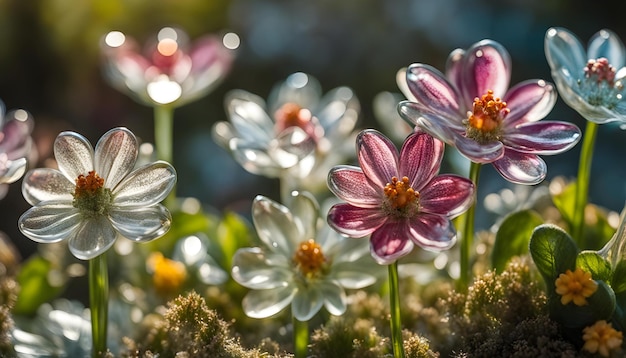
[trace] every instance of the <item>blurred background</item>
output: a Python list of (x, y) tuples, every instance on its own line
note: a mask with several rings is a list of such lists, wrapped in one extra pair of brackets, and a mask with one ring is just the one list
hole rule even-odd
[[(513, 65), (512, 84), (531, 78), (551, 79), (543, 48), (544, 33), (551, 26), (566, 27), (578, 35), (584, 43), (598, 30), (608, 27), (626, 40), (626, 25), (623, 20), (626, 3), (618, 2), (555, 0), (325, 0), (312, 1), (291, 0), (0, 0), (0, 97), (8, 109), (24, 108), (32, 114), (36, 121), (34, 136), (38, 146), (40, 167), (50, 157), (54, 139), (61, 130), (75, 130), (94, 142), (105, 132), (114, 126), (126, 126), (144, 141), (153, 142), (153, 109), (136, 102), (109, 86), (103, 79), (99, 46), (102, 36), (112, 30), (119, 30), (142, 42), (166, 25), (186, 30), (192, 39), (207, 33), (236, 32), (242, 41), (230, 74), (220, 86), (206, 97), (177, 109), (175, 115), (174, 164), (179, 174), (178, 195), (193, 196), (220, 210), (234, 210), (246, 214), (255, 195), (262, 194), (278, 200), (278, 182), (248, 174), (211, 140), (211, 127), (215, 122), (227, 120), (223, 103), (224, 94), (233, 89), (244, 89), (266, 99), (272, 87), (292, 73), (302, 70), (320, 81), (325, 92), (338, 86), (349, 86), (356, 92), (362, 107), (358, 128), (380, 128), (372, 108), (373, 98), (382, 91), (399, 92), (395, 80), (397, 70), (415, 62), (424, 62), (443, 70), (448, 54), (457, 47), (465, 48), (486, 37), (502, 43), (511, 54)], [(594, 159), (590, 200), (612, 210), (620, 211), (626, 198), (625, 133), (612, 125), (600, 126)], [(35, 249), (35, 243), (22, 236), (17, 229), (17, 218), (30, 207), (21, 196), (21, 181), (11, 185), (8, 195), (0, 201), (0, 229), (8, 234), (25, 257)], [(558, 176), (573, 178), (576, 174), (580, 144), (571, 151), (555, 157), (544, 157), (549, 167), (548, 179)], [(488, 193), (510, 186), (487, 165), (481, 172), (479, 200)], [(584, 120), (560, 100), (548, 119), (572, 121), (584, 129)], [(486, 214), (478, 207), (479, 228), (489, 226)]]

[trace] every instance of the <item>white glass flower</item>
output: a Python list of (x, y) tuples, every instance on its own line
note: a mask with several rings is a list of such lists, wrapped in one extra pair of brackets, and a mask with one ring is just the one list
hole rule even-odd
[(115, 128), (103, 135), (94, 149), (87, 139), (75, 132), (61, 132), (54, 143), (54, 152), (59, 169), (41, 168), (29, 171), (25, 176), (22, 187), (23, 197), (33, 206), (19, 218), (19, 228), (24, 235), (37, 242), (50, 243), (68, 239), (70, 251), (79, 259), (88, 260), (100, 255), (112, 246), (118, 234), (135, 242), (145, 242), (156, 238), (169, 231), (171, 216), (168, 210), (159, 203), (166, 197), (176, 182), (176, 172), (169, 163), (159, 161), (133, 170), (138, 154), (138, 143), (134, 134), (125, 128)]
[(0, 198), (4, 197), (8, 189), (7, 185), (16, 181), (22, 177), (26, 170), (27, 166), (27, 160), (34, 146), (31, 134), (34, 124), (32, 117), (27, 111), (19, 109), (11, 111), (5, 114), (5, 105), (0, 101)]
[(233, 257), (232, 277), (240, 284), (251, 289), (243, 300), (243, 309), (248, 316), (255, 318), (265, 318), (278, 313), (291, 303), (292, 313), (295, 318), (301, 321), (309, 320), (324, 306), (332, 315), (341, 315), (346, 311), (345, 289), (360, 289), (376, 282), (375, 271), (377, 266), (369, 254), (369, 246), (365, 240), (355, 240), (343, 237), (324, 224), (320, 216), (318, 204), (309, 194), (293, 192), (290, 209), (263, 196), (256, 196), (252, 209), (253, 222), (264, 247), (244, 248), (238, 250)]

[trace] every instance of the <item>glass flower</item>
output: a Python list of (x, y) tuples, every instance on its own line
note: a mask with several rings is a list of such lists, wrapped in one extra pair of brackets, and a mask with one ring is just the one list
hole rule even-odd
[(133, 170), (138, 154), (138, 143), (134, 134), (125, 128), (115, 128), (104, 134), (94, 149), (87, 139), (75, 132), (61, 132), (54, 142), (54, 152), (59, 169), (42, 168), (31, 170), (25, 176), (22, 187), (23, 196), (32, 207), (19, 218), (19, 228), (24, 235), (37, 242), (50, 243), (68, 239), (70, 251), (79, 259), (91, 259), (103, 253), (113, 245), (118, 234), (135, 242), (146, 242), (163, 235), (170, 228), (171, 216), (168, 210), (159, 203), (167, 196), (176, 181), (176, 172), (170, 164), (160, 161)]
[(31, 137), (31, 133), (33, 129), (34, 122), (29, 113), (21, 109), (11, 111), (5, 114), (5, 105), (0, 101), (0, 198), (4, 197), (8, 189), (7, 185), (16, 181), (21, 178), (26, 171), (28, 157), (34, 149), (34, 143)]
[[(228, 72), (234, 58), (234, 53), (227, 37), (223, 38), (213, 35), (207, 35), (190, 43), (187, 34), (179, 29), (165, 27), (159, 31), (155, 39), (147, 43), (143, 53), (135, 40), (118, 31), (109, 32), (103, 39), (101, 46), (104, 62), (105, 76), (112, 86), (139, 101), (150, 106), (157, 105), (171, 105), (177, 107), (202, 97), (218, 85)], [(230, 36), (236, 36), (230, 32)]]
[(308, 321), (324, 306), (332, 315), (342, 315), (346, 309), (346, 298), (345, 289), (358, 289), (373, 284), (376, 280), (367, 246), (360, 240), (350, 240), (331, 230), (321, 219), (317, 202), (309, 194), (293, 192), (290, 209), (263, 196), (256, 196), (252, 208), (252, 218), (263, 247), (245, 248), (239, 249), (233, 257), (232, 278), (240, 284), (251, 289), (243, 300), (242, 306), (247, 315), (254, 318), (265, 318), (278, 313), (291, 303), (292, 316), (301, 321)]
[(441, 250), (449, 248), (455, 243), (456, 233), (450, 219), (467, 210), (474, 201), (474, 185), (469, 179), (454, 175), (438, 175), (445, 145), (421, 130), (408, 136), (399, 152), (389, 139), (376, 130), (364, 130), (357, 137), (357, 156), (360, 167), (348, 166), (335, 166), (328, 175), (328, 186), (335, 195), (346, 202), (333, 206), (328, 215), (329, 225), (340, 233), (352, 237), (363, 237), (371, 234), (370, 243), (372, 256), (381, 264), (389, 264), (411, 252), (415, 244), (426, 249)]
[(557, 294), (561, 295), (561, 302), (564, 306), (571, 302), (578, 306), (588, 305), (587, 298), (597, 291), (598, 284), (592, 278), (591, 274), (577, 267), (573, 272), (571, 270), (567, 269), (565, 273), (561, 273), (555, 281), (555, 289)]
[(554, 80), (561, 96), (567, 104), (586, 119), (599, 124), (617, 121), (622, 127), (626, 129), (626, 102), (623, 97), (623, 79), (626, 74), (626, 50), (620, 38), (612, 31), (604, 29), (594, 34), (590, 40), (586, 51), (577, 37), (567, 29), (561, 28), (550, 28), (545, 34), (545, 53)]
[(279, 177), (289, 170), (289, 175), (302, 181), (325, 184), (325, 178), (330, 167), (348, 156), (352, 149), (348, 150), (346, 144), (352, 136), (361, 106), (352, 90), (346, 87), (335, 88), (323, 96), (319, 82), (313, 77), (300, 72), (290, 75), (285, 81), (274, 88), (266, 104), (264, 100), (253, 94), (240, 90), (231, 91), (227, 96), (225, 102), (230, 122), (218, 122), (214, 128), (214, 137), (217, 143), (231, 152), (238, 163), (249, 172), (270, 177)]
[(431, 66), (419, 63), (411, 65), (406, 71), (406, 83), (416, 101), (404, 101), (399, 104), (399, 112), (404, 119), (419, 126), (430, 134), (455, 147), (474, 163), (491, 163), (504, 178), (513, 183), (533, 185), (541, 182), (546, 176), (547, 166), (539, 156), (557, 154), (572, 148), (582, 136), (579, 128), (570, 123), (555, 121), (539, 121), (551, 111), (555, 103), (557, 94), (552, 85), (544, 80), (527, 80), (509, 88), (511, 63), (508, 51), (498, 43), (490, 40), (483, 40), (473, 45), (466, 51), (459, 49), (452, 52), (448, 59), (445, 75)]

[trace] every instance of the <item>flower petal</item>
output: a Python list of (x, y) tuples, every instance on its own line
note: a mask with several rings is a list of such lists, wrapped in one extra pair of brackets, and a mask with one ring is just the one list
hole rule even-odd
[(409, 227), (406, 220), (400, 221), (388, 221), (372, 233), (370, 240), (372, 257), (381, 265), (391, 264), (400, 258), (410, 253), (414, 246), (410, 239)]
[(269, 177), (278, 177), (284, 169), (267, 153), (268, 147), (259, 147), (260, 143), (239, 138), (234, 138), (229, 142), (229, 146), (234, 159), (246, 170), (251, 173), (259, 175), (263, 175)]
[(561, 76), (570, 77), (575, 80), (579, 78), (582, 74), (583, 69), (589, 59), (581, 43), (575, 35), (568, 30), (563, 28), (556, 27), (548, 29), (545, 36), (544, 45), (546, 59), (552, 70), (553, 78), (557, 72)]
[(382, 188), (374, 188), (365, 176), (363, 172), (360, 168), (351, 166), (336, 166), (330, 170), (328, 177), (328, 187), (337, 197), (355, 206), (372, 208), (379, 207), (382, 199)]
[(338, 285), (334, 283), (324, 282), (320, 284), (319, 290), (321, 294), (324, 299), (324, 305), (330, 314), (335, 315), (342, 315), (346, 310), (346, 295), (344, 289)]
[(417, 100), (411, 91), (410, 91), (407, 80), (407, 68), (401, 68), (396, 74), (396, 83), (398, 87), (406, 99), (413, 102), (417, 102)]
[(165, 199), (175, 185), (177, 176), (175, 170), (168, 162), (158, 161), (137, 169), (124, 178), (112, 191), (114, 195), (114, 203), (116, 207), (137, 207), (153, 205), (160, 202)]
[(317, 285), (313, 286), (299, 287), (293, 299), (292, 306), (292, 313), (295, 318), (300, 321), (308, 321), (320, 310), (325, 300)]
[(307, 192), (299, 192), (295, 191), (291, 193), (291, 197), (288, 206), (292, 214), (293, 220), (301, 226), (305, 237), (316, 237), (317, 229), (320, 223), (320, 209), (318, 203), (311, 193)]
[(387, 218), (382, 212), (380, 208), (362, 208), (346, 204), (337, 204), (332, 207), (328, 214), (328, 223), (333, 229), (344, 235), (351, 237), (363, 237), (370, 234), (383, 225)]
[(121, 235), (130, 240), (138, 242), (146, 242), (157, 238), (165, 234), (169, 229), (171, 225), (171, 214), (163, 205), (158, 204), (147, 207), (114, 207), (109, 213), (109, 218), (113, 226)]
[(439, 140), (434, 138), (428, 133), (422, 131), (418, 131), (407, 137), (402, 147), (400, 153), (399, 174), (402, 176), (407, 176), (411, 182), (411, 187), (418, 191), (436, 175), (439, 171), (444, 152), (444, 144)]
[(557, 92), (551, 84), (542, 80), (527, 80), (516, 85), (509, 90), (502, 100), (506, 102), (510, 112), (505, 119), (505, 126), (513, 126), (521, 124), (523, 122), (535, 122), (545, 117), (552, 110), (557, 99)]
[(507, 131), (503, 137), (502, 141), (506, 146), (514, 149), (519, 152), (538, 154), (557, 154), (568, 150), (575, 146), (581, 138), (581, 131), (576, 125), (567, 122), (551, 121), (541, 121), (539, 122), (529, 123), (518, 126)]
[(413, 242), (424, 249), (437, 250), (444, 250), (453, 246), (456, 239), (456, 231), (448, 218), (443, 215), (427, 213), (420, 213), (413, 219), (409, 221), (409, 227), (410, 237)]
[(284, 130), (273, 140), (268, 144), (268, 154), (280, 167), (285, 168), (293, 167), (306, 158), (314, 154), (316, 147), (315, 139), (307, 134), (302, 128), (295, 126), (291, 126)]
[(427, 106), (433, 111), (439, 113), (444, 113), (449, 116), (453, 116), (461, 112), (462, 105), (461, 102), (461, 94), (451, 85), (443, 74), (432, 66), (421, 64), (412, 64), (407, 70), (407, 83), (410, 90), (417, 102)]
[(274, 123), (265, 110), (265, 103), (260, 97), (242, 90), (235, 90), (226, 94), (225, 102), (230, 121), (238, 133), (240, 137), (253, 142), (266, 143), (274, 136)]
[(589, 59), (607, 58), (610, 64), (617, 69), (621, 68), (625, 65), (626, 59), (626, 49), (619, 36), (612, 31), (607, 29), (602, 29), (592, 36), (589, 41), (587, 54)]
[(454, 145), (459, 151), (462, 154), (468, 158), (473, 162), (478, 163), (490, 163), (500, 158), (504, 155), (504, 145), (499, 141), (494, 141), (482, 144), (475, 141), (475, 140), (461, 136), (457, 136), (455, 139)]
[(457, 112), (453, 117), (449, 117), (437, 112), (434, 112), (426, 106), (419, 103), (403, 101), (398, 104), (398, 111), (401, 117), (406, 121), (414, 125), (418, 125), (433, 136), (447, 143), (453, 143), (456, 136), (465, 132), (465, 126), (461, 122), (466, 118)]
[(252, 207), (252, 219), (258, 235), (261, 240), (268, 248), (274, 252), (281, 253), (287, 257), (292, 257), (297, 245), (308, 238), (304, 236), (302, 230), (295, 222), (292, 214), (286, 206), (281, 205), (266, 197), (259, 195), (254, 199)]
[(500, 44), (491, 40), (484, 40), (475, 44), (466, 51), (463, 62), (463, 84), (462, 91), (465, 101), (466, 108), (470, 109), (474, 98), (486, 94), (488, 90), (493, 90), (495, 97), (503, 97), (508, 88), (511, 74), (511, 61), (508, 51)]
[(108, 250), (114, 243), (117, 236), (117, 233), (106, 217), (99, 216), (91, 219), (82, 220), (77, 228), (71, 233), (69, 240), (69, 248), (72, 254), (79, 259), (84, 260), (90, 260)]
[(475, 189), (474, 184), (469, 179), (454, 175), (439, 175), (429, 182), (424, 189), (420, 191), (420, 211), (435, 214), (442, 215), (450, 218), (454, 218), (464, 212), (473, 204)]
[(285, 287), (291, 282), (294, 274), (289, 266), (289, 262), (285, 256), (265, 252), (260, 248), (242, 248), (237, 250), (233, 257), (231, 274), (234, 280), (240, 284), (250, 289), (273, 289), (279, 287)]
[(544, 161), (539, 156), (532, 154), (518, 152), (507, 148), (505, 151), (505, 155), (500, 159), (492, 163), (495, 169), (508, 181), (518, 184), (533, 185), (540, 183), (545, 177), (547, 173), (547, 167)]
[(391, 182), (391, 178), (398, 175), (397, 166), (398, 168), (398, 152), (394, 144), (382, 134), (375, 130), (363, 130), (357, 137), (357, 155), (360, 166), (367, 179), (373, 183), (376, 187), (383, 188), (387, 183)]
[(463, 67), (463, 60), (465, 56), (465, 50), (461, 49), (454, 49), (449, 55), (446, 61), (446, 69), (445, 74), (453, 86), (458, 90), (462, 89)]
[(324, 137), (332, 141), (338, 140), (347, 136), (353, 131), (357, 121), (360, 109), (360, 105), (358, 100), (352, 89), (345, 87), (339, 87), (330, 91), (322, 97), (321, 101), (316, 107), (313, 112), (318, 119), (320, 124), (324, 130)]
[(18, 180), (23, 176), (26, 171), (27, 166), (28, 162), (27, 162), (26, 158), (18, 158), (13, 160), (9, 160), (5, 158), (0, 158), (0, 184), (9, 184), (14, 182)]
[(18, 221), (20, 231), (32, 240), (41, 243), (48, 243), (57, 242), (67, 238), (72, 231), (77, 227), (81, 220), (78, 210), (73, 207), (71, 203), (55, 202), (50, 202), (45, 204), (33, 207), (20, 216)]
[[(375, 275), (377, 266), (373, 266), (372, 256), (368, 255), (355, 261), (349, 262), (333, 262), (332, 272), (329, 277), (330, 278), (337, 282), (343, 287), (349, 289), (360, 289), (371, 285), (376, 282), (376, 277)], [(364, 245), (367, 249), (366, 253), (369, 252), (369, 246)], [(350, 238), (346, 240), (349, 240), (355, 241), (360, 239), (353, 239)]]
[(60, 172), (64, 174), (69, 180), (74, 181), (80, 175), (87, 175), (88, 172), (95, 169), (94, 164), (94, 151), (88, 140), (78, 133), (66, 131), (59, 134), (56, 139), (54, 145), (54, 153)]
[(291, 303), (296, 293), (294, 286), (284, 286), (271, 289), (249, 291), (244, 298), (242, 302), (242, 307), (247, 316), (254, 318), (266, 318), (278, 313)]
[(98, 175), (105, 179), (105, 188), (114, 188), (127, 174), (131, 172), (137, 159), (138, 151), (138, 143), (134, 134), (126, 128), (114, 128), (105, 133), (97, 143), (95, 149), (95, 162), (94, 167)]
[(71, 204), (73, 197), (73, 193), (75, 189), (75, 184), (69, 181), (67, 177), (57, 170), (46, 168), (38, 168), (28, 172), (24, 178), (22, 184), (22, 192), (25, 199), (28, 203), (34, 206), (43, 201), (63, 201)]

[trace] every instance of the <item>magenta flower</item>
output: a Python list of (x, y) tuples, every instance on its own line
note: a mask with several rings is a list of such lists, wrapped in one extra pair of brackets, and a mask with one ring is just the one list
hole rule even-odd
[(347, 202), (333, 206), (328, 215), (328, 223), (337, 231), (349, 237), (363, 237), (371, 234), (370, 242), (372, 256), (381, 264), (389, 264), (412, 251), (414, 244), (426, 249), (441, 250), (449, 248), (455, 243), (456, 234), (450, 220), (464, 212), (472, 205), (474, 197), (474, 185), (470, 180), (456, 175), (438, 175), (445, 144), (422, 131), (417, 131), (407, 137), (399, 153), (391, 141), (376, 130), (364, 130), (357, 136), (357, 155), (360, 167), (348, 166), (336, 166), (328, 174), (328, 186), (335, 195)]
[(530, 185), (539, 183), (545, 178), (547, 171), (546, 163), (538, 156), (558, 154), (572, 148), (580, 139), (581, 133), (578, 127), (570, 123), (557, 121), (541, 121), (553, 108), (557, 95), (553, 85), (543, 80), (527, 80), (509, 88), (511, 63), (509, 55), (505, 48), (498, 43), (490, 40), (482, 40), (465, 51), (458, 49), (449, 54), (445, 75), (427, 64), (413, 64), (406, 70), (406, 79), (409, 90), (416, 100), (400, 102), (398, 109), (402, 117), (450, 145), (454, 146), (465, 156), (475, 163), (492, 163), (495, 169), (510, 182)]

